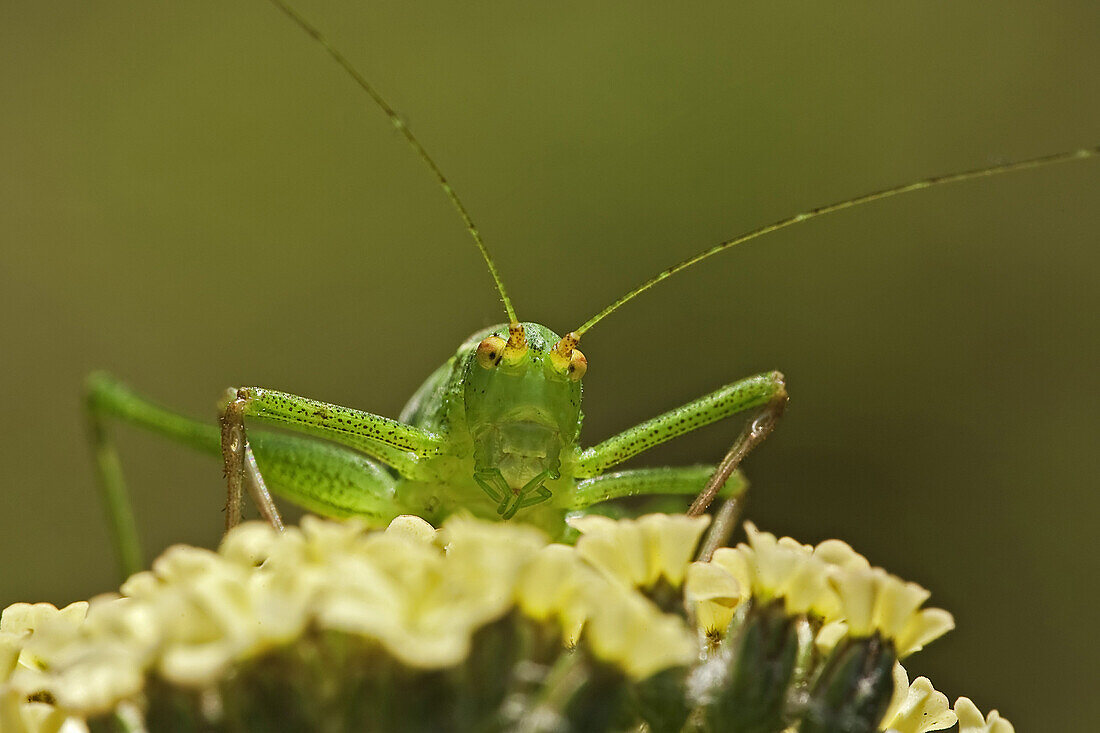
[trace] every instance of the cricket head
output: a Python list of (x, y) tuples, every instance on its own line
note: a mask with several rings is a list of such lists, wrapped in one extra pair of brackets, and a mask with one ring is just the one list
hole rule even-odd
[(552, 495), (544, 483), (560, 476), (561, 454), (565, 446), (575, 444), (580, 428), (581, 381), (587, 364), (571, 334), (561, 338), (543, 326), (533, 323), (505, 324), (474, 335), (463, 347), (464, 370), (463, 395), (466, 423), (474, 444), (475, 480), (498, 505), (497, 512), (507, 520), (520, 509), (545, 501)]

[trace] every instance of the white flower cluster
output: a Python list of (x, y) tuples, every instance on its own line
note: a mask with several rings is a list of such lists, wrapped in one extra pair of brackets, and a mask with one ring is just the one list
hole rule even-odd
[[(369, 532), (358, 522), (330, 522), (306, 516), (301, 527), (278, 533), (263, 523), (246, 523), (229, 534), (217, 553), (186, 546), (170, 547), (151, 567), (125, 581), (120, 592), (58, 610), (47, 604), (18, 604), (4, 611), (0, 644), (0, 686), (8, 703), (33, 697), (53, 700), (60, 709), (95, 716), (138, 694), (149, 671), (184, 687), (200, 687), (218, 680), (231, 665), (292, 642), (311, 626), (375, 639), (393, 658), (412, 668), (445, 668), (466, 659), (474, 631), (516, 607), (537, 619), (560, 617), (572, 644), (582, 633), (593, 654), (639, 678), (692, 660), (696, 652), (693, 635), (680, 616), (664, 613), (634, 589), (612, 581), (571, 546), (551, 545), (539, 531), (519, 524), (489, 523), (462, 517), (450, 518), (439, 531), (417, 517), (398, 517), (385, 532)], [(687, 535), (677, 534), (683, 522), (667, 518), (639, 519), (646, 532), (636, 548), (656, 563), (657, 573), (681, 577), (705, 523), (694, 522)], [(36, 719), (53, 712), (44, 706), (20, 712)], [(594, 530), (589, 547), (598, 546), (600, 533)], [(664, 551), (679, 559), (670, 564), (664, 560)], [(665, 526), (677, 539), (666, 537)]]
[[(338, 631), (368, 640), (409, 669), (444, 669), (466, 660), (475, 631), (515, 610), (531, 620), (558, 623), (566, 646), (583, 645), (590, 654), (638, 681), (664, 669), (696, 664), (712, 641), (726, 632), (741, 602), (782, 599), (786, 613), (814, 619), (817, 647), (825, 653), (845, 636), (863, 637), (875, 633), (893, 641), (901, 658), (952, 627), (951, 615), (938, 609), (920, 609), (929, 593), (874, 567), (842, 541), (831, 540), (813, 547), (748, 528), (748, 544), (717, 550), (709, 562), (691, 562), (709, 518), (649, 514), (629, 521), (590, 516), (570, 521), (582, 535), (574, 546), (551, 544), (538, 530), (515, 523), (493, 523), (455, 516), (437, 530), (417, 517), (399, 517), (384, 531), (368, 531), (364, 524), (304, 518), (300, 527), (280, 533), (261, 523), (247, 523), (230, 532), (217, 553), (182, 545), (170, 548), (147, 570), (129, 578), (119, 592), (58, 609), (48, 604), (15, 604), (0, 616), (0, 733), (76, 733), (85, 729), (83, 718), (118, 710), (139, 699), (149, 674), (182, 688), (197, 689), (216, 684), (236, 664), (288, 645), (312, 630)], [(911, 683), (900, 663), (895, 667), (895, 694), (881, 725), (892, 733), (922, 733), (959, 723), (961, 733), (1012, 733), (1012, 726), (993, 712), (985, 719), (967, 698), (960, 698), (953, 710), (924, 677)], [(683, 613), (662, 611), (647, 595), (681, 587), (698, 629), (689, 628)]]

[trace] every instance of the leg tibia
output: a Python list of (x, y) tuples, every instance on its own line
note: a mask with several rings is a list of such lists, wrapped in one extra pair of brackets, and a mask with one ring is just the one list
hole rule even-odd
[(378, 524), (385, 524), (400, 513), (395, 505), (394, 493), (395, 479), (385, 467), (351, 450), (306, 438), (253, 431), (249, 436), (260, 470), (273, 492), (311, 511), (330, 517), (362, 516)]
[[(626, 497), (644, 495), (665, 495), (696, 496), (701, 492), (714, 471), (714, 466), (702, 466), (649, 468), (616, 472), (580, 481), (576, 486), (569, 509), (583, 509), (598, 503)], [(730, 476), (721, 491), (722, 496), (733, 496), (742, 493), (747, 487), (747, 480), (738, 472)]]
[(785, 403), (787, 398), (783, 375), (778, 372), (769, 372), (735, 382), (631, 428), (591, 448), (585, 449), (577, 455), (576, 475), (580, 477), (598, 476), (610, 467), (618, 464), (637, 454), (669, 440), (735, 414), (763, 407), (767, 405)]
[(143, 555), (130, 500), (125, 484), (119, 457), (106, 429), (104, 412), (98, 404), (95, 382), (90, 378), (87, 383), (85, 405), (87, 432), (96, 468), (97, 480), (107, 516), (119, 570), (120, 578), (125, 578), (141, 569), (144, 564)]

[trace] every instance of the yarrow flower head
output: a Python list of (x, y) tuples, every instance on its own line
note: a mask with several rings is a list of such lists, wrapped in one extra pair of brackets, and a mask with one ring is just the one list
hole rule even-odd
[(358, 523), (304, 518), (300, 527), (278, 532), (263, 523), (247, 523), (229, 533), (217, 552), (176, 545), (114, 592), (59, 609), (47, 604), (15, 604), (0, 617), (0, 731), (37, 731), (128, 730), (198, 727), (211, 730), (298, 729), (471, 729), (606, 730), (645, 725), (650, 730), (839, 730), (920, 733), (965, 721), (964, 732), (1011, 733), (995, 712), (986, 721), (964, 697), (953, 712), (923, 677), (911, 684), (898, 660), (950, 628), (947, 612), (921, 608), (928, 592), (884, 573), (838, 540), (812, 547), (747, 527), (748, 543), (718, 550), (707, 562), (693, 562), (709, 518), (654, 514), (621, 521), (590, 515), (570, 520), (579, 537), (573, 545), (552, 543), (534, 527), (454, 516), (437, 529), (418, 517), (398, 517), (382, 532)]
[(833, 568), (848, 569), (869, 567), (869, 562), (844, 543), (836, 540), (828, 540), (815, 548), (786, 537), (777, 540), (774, 535), (758, 531), (753, 524), (747, 522), (748, 544), (718, 549), (709, 562), (695, 563), (688, 570), (688, 596), (696, 604), (695, 611), (704, 629), (713, 634), (723, 635), (737, 605), (751, 597), (762, 603), (779, 598), (792, 614), (812, 614), (827, 621), (840, 619), (840, 598), (828, 581)]
[(805, 615), (814, 619), (825, 629), (826, 646), (831, 646), (842, 636), (866, 637), (876, 633), (892, 641), (900, 658), (907, 656), (954, 627), (953, 616), (942, 609), (920, 609), (930, 593), (916, 584), (906, 582), (871, 564), (844, 542), (830, 539), (814, 547), (764, 532), (747, 523), (748, 544), (718, 549), (709, 562), (693, 564), (688, 571), (687, 595), (704, 630), (715, 635), (723, 634), (739, 603), (752, 597), (758, 603), (779, 600), (790, 615)]

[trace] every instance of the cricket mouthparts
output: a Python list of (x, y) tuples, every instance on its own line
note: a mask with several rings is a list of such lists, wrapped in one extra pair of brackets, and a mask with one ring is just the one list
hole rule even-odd
[(547, 481), (560, 477), (561, 436), (557, 429), (538, 422), (522, 420), (496, 423), (487, 426), (476, 438), (474, 479), (491, 500), (497, 504), (496, 511), (503, 519), (509, 519), (522, 509), (551, 499), (551, 491), (542, 485)]
[(494, 424), (485, 434), (482, 444), (486, 450), (488, 462), (498, 469), (513, 492), (520, 491), (539, 475), (548, 472), (556, 475), (559, 465), (559, 457), (561, 446), (561, 438), (558, 430), (533, 421), (516, 421)]

